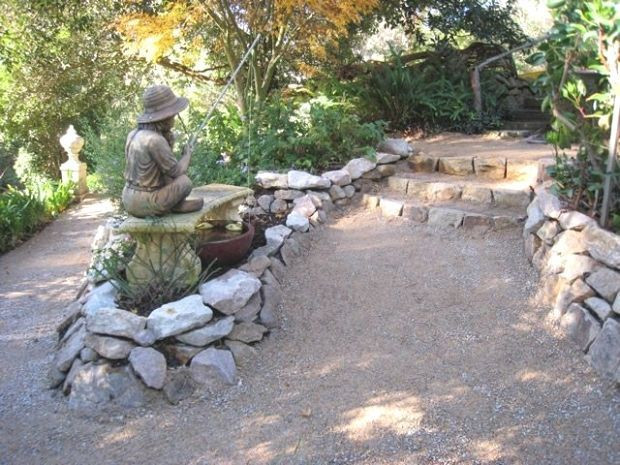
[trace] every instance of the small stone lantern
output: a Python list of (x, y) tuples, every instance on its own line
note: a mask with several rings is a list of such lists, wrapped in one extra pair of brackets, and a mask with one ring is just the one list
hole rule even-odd
[(79, 153), (84, 144), (84, 139), (78, 135), (73, 125), (70, 125), (66, 133), (60, 139), (60, 144), (65, 150), (69, 159), (60, 166), (63, 183), (64, 182), (72, 181), (76, 186), (76, 194), (83, 197), (88, 191), (86, 182), (87, 172), (87, 165), (79, 160)]

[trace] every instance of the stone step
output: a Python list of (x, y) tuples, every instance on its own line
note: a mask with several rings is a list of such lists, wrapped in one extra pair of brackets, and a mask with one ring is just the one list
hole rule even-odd
[(492, 135), (497, 138), (502, 139), (527, 138), (532, 135), (537, 131), (533, 130), (519, 130), (503, 129), (501, 130), (488, 131), (487, 134)]
[(527, 108), (525, 109), (521, 109), (515, 110), (510, 113), (510, 121), (535, 121), (550, 122), (550, 115), (541, 111), (540, 108), (533, 109), (531, 108)]
[(532, 97), (526, 97), (524, 100), (523, 107), (527, 109), (535, 109), (540, 111), (542, 104), (543, 99), (542, 98)]
[[(495, 180), (501, 180), (505, 179), (526, 181), (533, 185), (537, 182), (538, 159), (512, 159), (500, 156), (485, 157), (471, 156), (433, 156), (421, 152), (408, 157), (407, 162), (408, 170), (417, 173), (432, 173), (436, 172), (454, 176), (467, 177), (472, 177)], [(397, 171), (407, 171), (402, 169), (402, 163), (397, 166)]]
[(503, 125), (502, 129), (507, 130), (527, 130), (534, 131), (547, 128), (548, 122), (546, 121), (541, 121), (537, 120), (531, 121), (525, 121), (522, 120), (518, 121), (505, 121)]
[(362, 200), (365, 207), (379, 212), (386, 217), (403, 217), (417, 223), (427, 223), (432, 226), (461, 228), (478, 232), (495, 231), (513, 227), (521, 227), (525, 219), (524, 215), (516, 214), (513, 210), (495, 207), (481, 208), (474, 208), (470, 205), (465, 205), (461, 202), (447, 202), (433, 205), (411, 201), (384, 193), (380, 194), (364, 194)]

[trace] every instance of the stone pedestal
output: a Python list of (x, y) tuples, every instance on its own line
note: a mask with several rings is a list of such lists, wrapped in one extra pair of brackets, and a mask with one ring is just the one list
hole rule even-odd
[(79, 153), (84, 144), (84, 139), (76, 133), (74, 126), (70, 125), (66, 133), (60, 139), (60, 143), (65, 150), (68, 156), (68, 160), (60, 166), (61, 173), (63, 182), (73, 182), (76, 187), (76, 195), (81, 196), (85, 195), (88, 191), (86, 180), (87, 174), (87, 165), (79, 160)]
[(121, 233), (128, 233), (137, 241), (137, 247), (134, 256), (127, 267), (127, 278), (131, 284), (142, 285), (162, 278), (181, 281), (187, 285), (196, 284), (201, 272), (201, 262), (194, 249), (194, 239), (197, 231), (196, 226), (205, 221), (216, 220), (241, 221), (238, 208), (246, 197), (252, 193), (251, 189), (228, 185), (212, 184), (193, 189), (190, 197), (202, 197), (205, 203), (200, 211), (180, 214), (170, 214), (159, 217), (147, 218), (138, 218), (130, 216), (117, 230)]

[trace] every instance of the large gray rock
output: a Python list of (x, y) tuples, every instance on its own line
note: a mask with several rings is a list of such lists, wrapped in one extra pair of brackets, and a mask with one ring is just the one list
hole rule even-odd
[(194, 346), (203, 347), (213, 342), (221, 339), (228, 335), (232, 330), (234, 325), (235, 317), (231, 316), (222, 319), (214, 323), (209, 324), (201, 328), (182, 334), (176, 336), (176, 339), (184, 343)]
[(613, 302), (620, 289), (620, 273), (606, 268), (600, 268), (586, 278), (586, 282), (599, 294), (606, 300), (609, 302)]
[(119, 360), (126, 359), (135, 345), (129, 341), (126, 340), (108, 336), (101, 336), (90, 333), (86, 336), (85, 345), (95, 351), (101, 356), (107, 359), (114, 360)]
[(588, 251), (592, 257), (613, 268), (620, 269), (620, 236), (616, 235), (609, 231), (604, 230), (595, 225), (587, 226), (583, 231), (584, 238)]
[(352, 185), (347, 185), (343, 187), (343, 190), (345, 194), (346, 198), (352, 198), (355, 194), (355, 187)]
[(223, 383), (233, 386), (236, 382), (236, 367), (231, 351), (212, 348), (208, 348), (197, 355), (192, 359), (190, 366), (190, 371), (193, 379), (202, 384), (213, 385), (217, 386)]
[(255, 178), (258, 185), (266, 189), (275, 188), (285, 189), (288, 188), (288, 178), (287, 174), (274, 173), (274, 172), (259, 171)]
[(606, 301), (597, 297), (590, 297), (584, 301), (585, 305), (592, 310), (593, 313), (602, 321), (606, 320), (612, 313), (612, 308), (610, 304)]
[(564, 230), (575, 230), (579, 231), (583, 230), (586, 226), (595, 226), (596, 222), (590, 217), (582, 213), (575, 211), (569, 211), (560, 214), (558, 219), (561, 226)]
[(344, 170), (348, 172), (352, 180), (355, 180), (362, 177), (362, 175), (372, 170), (376, 167), (376, 163), (373, 162), (365, 158), (357, 158), (349, 161), (343, 168)]
[(279, 199), (289, 201), (291, 201), (304, 195), (304, 192), (298, 190), (292, 189), (282, 189), (280, 190), (275, 190), (274, 195), (275, 199)]
[[(235, 321), (253, 321), (256, 317), (260, 310), (262, 301), (261, 302), (260, 292), (256, 292), (249, 300), (247, 304), (235, 313), (234, 317)], [(268, 269), (265, 273), (272, 276)]]
[(349, 185), (352, 181), (351, 177), (348, 171), (343, 169), (338, 170), (329, 171), (322, 174), (322, 177), (329, 179), (334, 185), (341, 186)]
[(285, 200), (281, 199), (275, 199), (271, 204), (270, 209), (271, 213), (278, 214), (284, 213), (289, 210), (287, 209), (289, 208), (288, 204)]
[(275, 278), (280, 282), (284, 280), (287, 274), (286, 266), (278, 259), (272, 256), (270, 259), (271, 262), (270, 269)]
[(81, 360), (76, 358), (73, 363), (68, 373), (67, 374), (63, 384), (62, 389), (63, 394), (68, 395), (71, 389), (72, 384), (76, 376), (84, 364)]
[(84, 412), (93, 413), (112, 403), (124, 407), (131, 408), (143, 406), (147, 398), (144, 385), (139, 381), (127, 366), (121, 367), (113, 367), (108, 364), (102, 364), (96, 365), (89, 362), (80, 368), (73, 379), (69, 401), (70, 408)]
[(569, 307), (566, 312), (561, 318), (560, 325), (564, 332), (576, 342), (582, 351), (586, 352), (588, 348), (600, 331), (600, 325), (596, 319), (589, 313), (587, 309), (576, 303), (572, 303)]
[(524, 226), (524, 235), (536, 232), (543, 224), (546, 220), (546, 218), (539, 206), (537, 198), (528, 205), (527, 210), (527, 219)]
[(561, 230), (558, 222), (553, 220), (549, 220), (544, 223), (538, 230), (536, 233), (541, 240), (549, 245), (553, 244), (554, 238), (558, 235)]
[(292, 189), (304, 190), (309, 189), (326, 189), (330, 187), (331, 183), (329, 179), (314, 175), (303, 171), (292, 170), (288, 172), (288, 186)]
[(301, 255), (301, 249), (296, 241), (289, 239), (287, 239), (280, 250), (280, 253), (282, 260), (286, 266), (291, 266), (295, 259)]
[(166, 304), (151, 312), (147, 320), (147, 326), (154, 334), (157, 340), (183, 333), (193, 329), (204, 325), (211, 320), (213, 313), (211, 309), (203, 303), (204, 296), (198, 295), (191, 295), (178, 301)]
[(181, 401), (190, 397), (194, 392), (196, 388), (196, 384), (191, 375), (190, 370), (186, 367), (181, 367), (174, 370), (168, 370), (166, 380), (163, 389), (164, 394), (166, 398), (171, 404), (176, 405)]
[(448, 226), (457, 228), (461, 226), (464, 216), (464, 212), (460, 210), (436, 207), (429, 209), (428, 220), (428, 224), (433, 226), (446, 227)]
[(588, 355), (588, 359), (597, 372), (602, 376), (613, 379), (617, 382), (620, 382), (620, 323), (613, 319), (608, 319), (605, 322), (601, 331), (590, 348)]
[(239, 267), (239, 270), (247, 272), (252, 274), (257, 277), (261, 277), (260, 276), (271, 264), (271, 260), (266, 256), (260, 256), (249, 259), (247, 263)]
[(287, 237), (292, 233), (291, 229), (283, 225), (276, 225), (265, 230), (265, 237), (267, 244), (274, 247), (279, 248)]
[(269, 330), (262, 325), (249, 322), (242, 322), (235, 325), (231, 333), (227, 337), (227, 339), (248, 343), (257, 342), (263, 339), (263, 335)]
[(88, 330), (93, 333), (129, 338), (134, 339), (138, 333), (144, 329), (146, 325), (146, 318), (137, 315), (127, 311), (115, 308), (102, 308), (93, 313), (89, 313), (86, 317), (86, 325)]
[(343, 189), (338, 185), (333, 184), (330, 188), (329, 193), (332, 199), (334, 200), (338, 200), (344, 198), (346, 198), (346, 195)]
[(530, 263), (531, 263), (535, 254), (541, 245), (541, 240), (534, 234), (527, 234), (524, 240), (524, 250), (526, 254), (526, 257)]
[(263, 210), (267, 212), (271, 210), (270, 209), (271, 205), (274, 200), (274, 196), (272, 195), (265, 194), (260, 196), (257, 199), (257, 203)]
[(536, 193), (537, 194), (538, 204), (543, 213), (546, 217), (555, 219), (559, 219), (562, 212), (562, 206), (560, 200), (554, 195), (542, 189), (538, 189)]
[(378, 152), (384, 152), (393, 154), (398, 155), (402, 158), (409, 156), (413, 151), (413, 150), (409, 143), (405, 139), (399, 138), (386, 138), (378, 144), (377, 149)]
[(131, 352), (129, 356), (129, 361), (134, 371), (147, 387), (159, 390), (163, 388), (166, 375), (166, 360), (163, 354), (152, 348), (135, 347)]
[(316, 211), (317, 207), (312, 199), (308, 194), (306, 196), (298, 198), (293, 201), (294, 205), (293, 212), (296, 212), (308, 218)]
[[(81, 322), (71, 334), (61, 345), (54, 358), (54, 364), (57, 369), (62, 372), (65, 372), (70, 369), (74, 359), (80, 354), (80, 352), (85, 345), (85, 340), (87, 333), (85, 325)], [(81, 320), (75, 323), (77, 325)]]
[(295, 231), (303, 232), (307, 232), (310, 226), (309, 218), (295, 210), (287, 216), (286, 225), (288, 227)]
[(263, 303), (260, 313), (260, 322), (266, 327), (272, 329), (278, 327), (278, 322), (276, 314), (276, 311), (281, 302), (282, 296), (279, 287), (272, 285), (264, 285), (261, 290)]
[(233, 356), (235, 362), (237, 366), (242, 367), (248, 367), (255, 358), (257, 354), (257, 350), (250, 346), (244, 343), (238, 341), (226, 340), (225, 344), (230, 350)]
[(394, 163), (398, 161), (401, 157), (400, 155), (384, 152), (377, 152), (376, 157), (376, 161), (377, 165), (380, 165)]
[(205, 303), (227, 315), (233, 314), (245, 306), (253, 295), (261, 288), (261, 281), (249, 273), (234, 269), (233, 268), (224, 274), (201, 285), (199, 289)]
[(116, 300), (118, 296), (118, 291), (109, 280), (95, 288), (89, 293), (86, 301), (83, 306), (83, 312), (85, 316), (95, 312), (101, 308), (112, 308), (116, 307)]
[(204, 347), (198, 347), (184, 344), (180, 343), (169, 343), (164, 345), (164, 349), (166, 354), (171, 358), (179, 365), (186, 365), (193, 357), (204, 349)]

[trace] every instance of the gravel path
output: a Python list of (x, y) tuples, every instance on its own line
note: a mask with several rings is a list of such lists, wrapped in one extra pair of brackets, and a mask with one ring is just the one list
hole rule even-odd
[(219, 465), (305, 464), (412, 465), (612, 464), (620, 462), (620, 397), (615, 387), (599, 381), (573, 345), (543, 326), (545, 311), (531, 302), (537, 280), (523, 255), (519, 231), (496, 233), (483, 238), (469, 237), (458, 231), (436, 231), (426, 226), (414, 226), (401, 218), (388, 220), (354, 209), (314, 234), (310, 254), (291, 268), (285, 283), (283, 326), (258, 346), (256, 362), (240, 372), (242, 383), (215, 397), (204, 395), (175, 407), (162, 403), (129, 413), (113, 412), (97, 417), (80, 417), (68, 410), (64, 398), (44, 389), (42, 376), (53, 345), (53, 329), (75, 290), (88, 257), (86, 248), (102, 210), (85, 215), (87, 205), (71, 212), (23, 247), (0, 258), (0, 348), (2, 352), (0, 392), (0, 464), (158, 464)]

